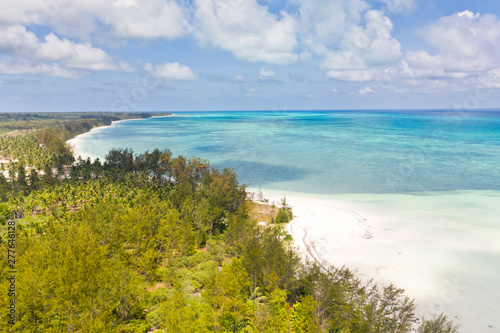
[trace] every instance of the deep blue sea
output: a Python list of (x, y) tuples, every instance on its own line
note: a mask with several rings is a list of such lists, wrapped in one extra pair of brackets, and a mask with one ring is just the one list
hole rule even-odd
[(241, 181), (254, 187), (320, 194), (355, 193), (402, 193), (428, 191), (478, 190), (500, 190), (500, 112), (492, 111), (475, 112), (421, 111), (271, 111), (267, 112), (177, 112), (173, 117), (157, 118), (121, 122), (104, 130), (91, 133), (78, 145), (77, 150), (86, 155), (103, 158), (109, 149), (115, 147), (131, 148), (137, 153), (156, 148), (169, 148), (175, 155), (196, 156), (210, 160), (215, 167), (235, 167)]

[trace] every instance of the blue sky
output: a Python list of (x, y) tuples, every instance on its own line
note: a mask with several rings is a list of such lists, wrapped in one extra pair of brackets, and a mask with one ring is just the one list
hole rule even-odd
[(261, 110), (420, 108), (479, 109), (500, 107), (500, 5), (499, 1), (358, 0), (104, 0), (25, 0), (10, 3), (0, 2), (0, 111), (98, 111)]

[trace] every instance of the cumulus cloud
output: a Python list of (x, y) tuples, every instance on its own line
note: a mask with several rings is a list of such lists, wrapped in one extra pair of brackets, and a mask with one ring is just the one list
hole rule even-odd
[[(283, 83), (268, 66), (283, 65), (299, 62), (320, 67), (329, 79), (342, 81), (363, 82), (379, 92), (387, 90), (381, 86), (426, 91), (437, 89), (458, 89), (480, 83), (492, 87), (500, 87), (500, 22), (495, 15), (482, 15), (468, 10), (443, 17), (426, 25), (419, 34), (431, 47), (402, 53), (400, 42), (394, 37), (391, 15), (413, 10), (416, 0), (377, 0), (382, 10), (374, 10), (371, 4), (376, 1), (360, 0), (290, 0), (277, 2), (269, 0), (111, 0), (107, 1), (91, 0), (23, 0), (3, 6), (0, 12), (0, 52), (5, 54), (0, 60), (0, 72), (13, 74), (22, 73), (43, 74), (62, 77), (78, 77), (89, 71), (120, 70), (130, 73), (136, 69), (128, 63), (111, 57), (100, 45), (122, 46), (124, 41), (133, 40), (193, 38), (203, 47), (211, 47), (227, 51), (241, 61), (263, 62), (258, 73), (259, 84)], [(199, 77), (192, 69), (173, 60), (168, 63), (157, 65), (146, 63), (142, 68), (167, 80), (194, 80)], [(54, 31), (43, 35), (25, 29), (28, 25)], [(303, 75), (288, 74), (291, 80), (298, 82), (311, 81)], [(372, 88), (367, 86), (359, 91), (360, 95), (372, 94)], [(246, 82), (244, 75), (234, 75), (233, 82)]]
[(60, 39), (52, 33), (49, 33), (45, 38), (44, 42), (39, 43), (36, 53), (36, 57), (42, 60), (57, 61), (62, 62), (68, 68), (84, 69), (93, 71), (112, 70), (116, 68), (110, 56), (101, 49), (92, 47), (89, 43), (84, 44), (74, 43), (65, 38)]
[(290, 15), (283, 12), (280, 17), (270, 13), (266, 7), (258, 4), (256, 0), (240, 0), (236, 1), (218, 0), (195, 0), (195, 35), (201, 45), (211, 45), (231, 52), (236, 58), (247, 61), (260, 61), (278, 64), (287, 64), (297, 61), (298, 57), (293, 50), (297, 47), (296, 28), (296, 20)]
[(356, 25), (351, 25), (340, 43), (339, 49), (325, 49), (319, 53), (324, 56), (321, 67), (327, 71), (327, 77), (338, 80), (351, 81), (364, 81), (379, 80), (386, 77), (382, 66), (390, 66), (396, 64), (401, 55), (401, 46), (399, 42), (390, 35), (393, 28), (391, 20), (380, 11), (376, 10), (368, 10), (364, 16), (364, 26)]
[(162, 65), (153, 65), (150, 63), (146, 63), (143, 68), (147, 72), (151, 73), (153, 75), (166, 80), (195, 80), (199, 77), (194, 73), (190, 67), (174, 62), (172, 63), (166, 63)]
[(47, 24), (57, 33), (86, 40), (90, 39), (92, 35), (110, 32), (111, 36), (122, 38), (144, 38), (148, 39), (160, 37), (171, 38), (177, 38), (184, 35), (190, 31), (190, 25), (188, 21), (188, 14), (186, 8), (174, 1), (164, 0), (117, 0), (113, 1), (83, 0), (62, 1), (58, 0), (47, 1), (43, 0), (22, 0), (24, 1), (11, 2), (8, 6), (4, 6), (0, 12), (0, 24), (22, 24), (26, 25)]
[(41, 73), (56, 73), (56, 76), (73, 77), (73, 74), (69, 75), (67, 70), (76, 69), (92, 71), (112, 70), (116, 68), (111, 57), (106, 52), (99, 48), (94, 47), (88, 43), (75, 43), (65, 38), (61, 39), (51, 32), (45, 36), (44, 40), (39, 40), (37, 36), (32, 32), (27, 30), (24, 26), (18, 25), (12, 25), (6, 27), (0, 28), (0, 51), (9, 55), (9, 59), (4, 59), (3, 65), (10, 63), (14, 69), (10, 70), (3, 68), (2, 73), (23, 73), (23, 72), (36, 74)]
[(497, 56), (500, 52), (500, 23), (494, 15), (481, 15), (467, 10), (441, 18), (420, 31), (420, 35), (439, 50), (435, 55), (423, 50), (407, 52), (400, 66), (402, 75), (411, 78), (442, 78), (461, 79), (472, 77), (482, 76), (490, 71), (500, 67), (500, 60)]
[(191, 26), (188, 20), (188, 14), (186, 9), (174, 1), (154, 0), (145, 1), (131, 0), (117, 0), (108, 6), (112, 6), (105, 14), (100, 17), (102, 21), (113, 28), (112, 30), (116, 36), (126, 38), (143, 38), (147, 39), (163, 37), (168, 38), (178, 38), (190, 32)]
[[(340, 42), (338, 51), (329, 49), (324, 52), (325, 59), (322, 64), (328, 78), (344, 81), (365, 82), (375, 81), (386, 83), (386, 87), (398, 87), (390, 90), (398, 93), (409, 91), (426, 93), (444, 91), (464, 91), (478, 86), (500, 88), (500, 21), (493, 15), (483, 15), (469, 11), (465, 11), (441, 18), (429, 24), (419, 32), (420, 36), (429, 42), (435, 49), (434, 54), (425, 49), (407, 52), (403, 55), (398, 41), (391, 37), (392, 23), (381, 11), (366, 11), (364, 26), (358, 25), (352, 26)], [(359, 90), (360, 96), (373, 93), (365, 88)]]
[(259, 76), (261, 79), (264, 78), (275, 77), (276, 75), (274, 71), (270, 69), (261, 68), (259, 72)]
[(357, 70), (390, 63), (396, 61), (401, 55), (401, 45), (396, 39), (392, 38), (391, 33), (393, 26), (391, 20), (380, 11), (376, 10), (371, 10), (366, 13), (365, 18), (366, 22), (364, 27), (355, 25), (351, 26), (340, 44), (340, 50), (329, 50), (325, 52), (325, 59), (323, 62), (323, 66), (328, 69), (339, 70)]
[(320, 52), (323, 48), (335, 46), (342, 38), (350, 26), (359, 24), (362, 20), (363, 14), (366, 10), (370, 9), (370, 5), (365, 0), (293, 0), (293, 2), (299, 6), (299, 13), (298, 18), (299, 22), (299, 26), (298, 30), (302, 41), (315, 52)]
[(420, 33), (424, 38), (436, 47), (443, 53), (451, 53), (456, 54), (462, 57), (473, 58), (485, 53), (491, 55), (498, 51), (500, 47), (499, 43), (500, 39), (500, 23), (494, 15), (484, 15), (482, 16), (478, 13), (475, 14), (467, 10), (450, 16), (444, 17), (423, 29)]

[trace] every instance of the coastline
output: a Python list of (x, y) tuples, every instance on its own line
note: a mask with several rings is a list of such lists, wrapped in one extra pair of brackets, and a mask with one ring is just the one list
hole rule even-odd
[[(433, 195), (377, 194), (321, 195), (263, 189), (263, 196), (278, 205), (284, 194), (293, 210), (294, 218), (286, 227), (294, 240), (294, 244), (303, 255), (338, 266), (345, 266), (357, 271), (361, 278), (372, 279), (383, 287), (393, 282), (397, 287), (405, 289), (408, 296), (415, 299), (417, 317), (429, 318), (442, 312), (461, 325), (460, 332), (500, 332), (500, 323), (495, 312), (499, 305), (500, 294), (496, 285), (499, 280), (497, 271), (487, 270), (496, 257), (492, 256), (490, 262), (478, 264), (477, 253), (491, 254), (500, 252), (493, 242), (500, 237), (498, 233), (467, 224), (457, 215), (443, 215), (443, 207), (460, 212), (472, 205), (476, 211), (464, 215), (470, 218), (483, 215), (498, 216), (500, 211), (489, 209), (491, 205), (481, 206), (481, 201), (460, 199), (462, 194), (437, 193)], [(67, 141), (79, 144), (91, 134), (116, 125), (119, 121), (115, 121), (111, 125), (98, 127)], [(247, 191), (258, 193), (258, 189), (248, 187)], [(94, 137), (94, 145), (100, 142)], [(75, 156), (82, 152), (75, 151)]]
[[(420, 226), (413, 226), (414, 220), (419, 218), (415, 211), (426, 210), (437, 203), (449, 204), (458, 200), (470, 201), (470, 195), (467, 191), (455, 193), (445, 193), (434, 196), (414, 195), (314, 195), (262, 189), (263, 197), (278, 205), (285, 194), (288, 205), (292, 207), (294, 218), (286, 227), (294, 240), (294, 244), (300, 253), (321, 263), (325, 262), (337, 266), (345, 266), (356, 271), (361, 278), (372, 279), (382, 287), (392, 283), (397, 287), (405, 289), (407, 296), (415, 300), (417, 318), (429, 318), (442, 312), (461, 325), (460, 332), (499, 332), (500, 325), (496, 312), (499, 293), (496, 286), (498, 270), (482, 272), (492, 264), (478, 265), (475, 251), (490, 251), (490, 255), (500, 250), (496, 242), (498, 231), (484, 238), (482, 245), (469, 239), (473, 233), (480, 234), (476, 227), (459, 223), (448, 228), (431, 230), (432, 224), (444, 217), (435, 216), (435, 220), (431, 220), (432, 211), (428, 213), (427, 221)], [(500, 198), (500, 193), (483, 191), (481, 200)], [(259, 189), (249, 188), (248, 192), (259, 193)], [(482, 275), (489, 275), (490, 279), (482, 279)], [(462, 257), (456, 254), (463, 252)]]
[(87, 132), (80, 134), (73, 138), (66, 141), (67, 145), (68, 143), (72, 149), (75, 160), (79, 157), (83, 159), (90, 158), (93, 162), (97, 157), (77, 149), (79, 143), (83, 142), (88, 136), (101, 132), (105, 129), (110, 128), (115, 126), (119, 123), (128, 121), (141, 120), (156, 118), (172, 117), (175, 114), (170, 114), (172, 115), (154, 116), (147, 118), (142, 118), (126, 119), (114, 121), (109, 125), (103, 126), (94, 127)]

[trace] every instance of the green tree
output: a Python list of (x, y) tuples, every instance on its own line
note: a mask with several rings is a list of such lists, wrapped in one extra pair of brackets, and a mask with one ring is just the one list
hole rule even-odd
[(108, 249), (100, 245), (96, 236), (88, 227), (72, 224), (66, 233), (59, 229), (37, 239), (32, 239), (20, 250), (19, 285), (18, 308), (21, 320), (11, 329), (22, 328), (29, 331), (110, 331), (128, 319), (141, 316), (141, 303), (143, 299), (142, 282), (132, 274), (118, 261), (109, 257)]
[(442, 314), (436, 317), (436, 316), (431, 319), (426, 320), (425, 318), (422, 319), (422, 323), (418, 329), (418, 333), (454, 333), (458, 332), (459, 326), (448, 319), (446, 315)]
[(156, 319), (154, 320), (160, 328), (167, 332), (192, 333), (205, 332), (213, 332), (216, 324), (212, 308), (207, 304), (203, 302), (201, 297), (193, 296), (185, 296), (179, 289), (178, 285), (165, 301), (161, 303), (155, 315)]
[(40, 181), (37, 170), (34, 168), (33, 168), (30, 173), (29, 179), (30, 187), (33, 189), (37, 189), (39, 185)]
[(242, 329), (249, 324), (249, 319), (252, 314), (252, 307), (247, 301), (251, 295), (250, 290), (250, 284), (248, 277), (240, 259), (234, 258), (231, 263), (223, 266), (221, 271), (208, 284), (202, 295), (212, 307), (216, 314), (217, 321), (223, 330), (236, 332)]

